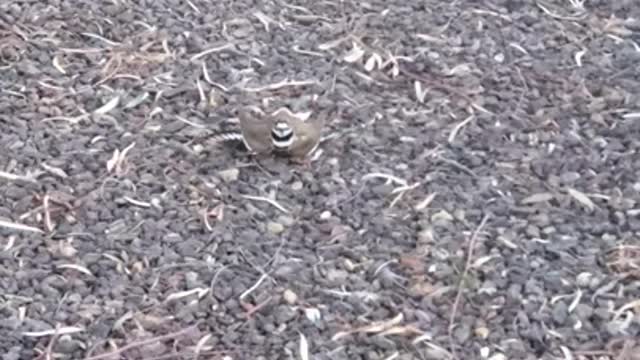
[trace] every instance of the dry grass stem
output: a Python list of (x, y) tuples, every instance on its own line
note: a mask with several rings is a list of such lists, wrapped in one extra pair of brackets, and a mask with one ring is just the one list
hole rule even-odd
[(125, 174), (127, 161), (126, 158), (127, 153), (135, 146), (135, 141), (121, 151), (119, 149), (115, 149), (111, 159), (107, 161), (107, 172), (110, 173), (115, 170), (116, 175), (120, 175)]
[(381, 178), (386, 179), (388, 183), (392, 182), (397, 184), (401, 186), (408, 186), (408, 185), (407, 181), (401, 178), (388, 174), (376, 172), (372, 173), (370, 173), (365, 175), (362, 177), (362, 181), (366, 181), (370, 179), (377, 178)]
[(41, 121), (45, 122), (54, 121), (65, 121), (73, 124), (77, 124), (82, 121), (89, 118), (91, 114), (84, 114), (77, 116), (73, 117), (65, 116), (55, 116), (42, 119)]
[(165, 302), (171, 302), (171, 301), (188, 297), (194, 294), (197, 294), (197, 298), (200, 299), (206, 295), (210, 290), (209, 288), (196, 288), (188, 290), (187, 290), (175, 293), (169, 294), (165, 300)]
[(49, 196), (50, 195), (46, 194), (43, 198), (43, 205), (44, 221), (47, 232), (52, 232), (54, 228), (54, 227), (51, 221), (50, 211), (49, 204)]
[(538, 1), (536, 1), (536, 5), (545, 13), (551, 17), (557, 19), (567, 21), (576, 21), (576, 22), (584, 19), (589, 15), (585, 13), (584, 13), (578, 16), (564, 16), (556, 14), (552, 12)]
[(37, 181), (31, 176), (26, 176), (18, 175), (11, 173), (3, 171), (0, 171), (0, 178), (3, 178), (10, 181), (24, 181), (33, 183), (37, 183)]
[(309, 347), (308, 342), (304, 334), (300, 333), (299, 332), (300, 340), (299, 345), (300, 359), (303, 360), (309, 360)]
[(301, 49), (299, 45), (294, 45), (292, 48), (293, 51), (300, 54), (318, 57), (322, 57), (326, 56), (322, 53), (308, 50), (305, 50)]
[(396, 188), (391, 191), (391, 194), (397, 194), (396, 196), (391, 202), (388, 208), (390, 209), (394, 207), (397, 202), (408, 192), (416, 188), (421, 185), (420, 181), (410, 185), (401, 186)]
[(94, 111), (94, 114), (103, 115), (111, 111), (117, 107), (120, 101), (120, 96), (116, 96), (99, 108)]
[(313, 85), (317, 84), (317, 81), (306, 80), (300, 81), (290, 81), (284, 80), (276, 83), (254, 88), (245, 87), (241, 90), (248, 92), (254, 92), (271, 91), (281, 89), (287, 87), (291, 87), (306, 86)]
[(456, 136), (461, 129), (475, 119), (475, 115), (471, 113), (471, 115), (461, 122), (454, 127), (451, 132), (448, 138), (448, 141), (450, 144), (454, 142)]
[(283, 206), (274, 200), (264, 197), (255, 196), (247, 195), (239, 195), (242, 197), (249, 200), (259, 201), (268, 203), (273, 206), (277, 208), (279, 210), (285, 213), (289, 213), (290, 211), (288, 210)]
[(226, 87), (218, 83), (212, 81), (209, 74), (206, 63), (206, 61), (202, 61), (202, 68), (203, 76), (205, 80), (207, 83), (220, 89), (225, 92), (229, 92), (229, 88)]
[(253, 13), (253, 16), (257, 18), (263, 25), (266, 31), (268, 32), (270, 31), (269, 26), (270, 24), (274, 24), (278, 26), (281, 30), (285, 29), (284, 25), (274, 20), (270, 17), (265, 14), (261, 11), (257, 11)]
[[(180, 121), (196, 128), (202, 129), (206, 129), (206, 126), (191, 121), (185, 118), (178, 115), (176, 115), (175, 118)], [(204, 101), (206, 102), (206, 96)], [(204, 94), (203, 95), (204, 97)]]
[(123, 347), (110, 352), (105, 353), (98, 355), (91, 356), (87, 356), (84, 360), (90, 360), (109, 359), (115, 357), (124, 352), (134, 348), (144, 346), (156, 342), (160, 342), (168, 340), (172, 340), (185, 335), (191, 331), (197, 328), (197, 324), (184, 329), (179, 331), (156, 337), (131, 343)]
[(151, 203), (142, 201), (136, 200), (128, 196), (123, 196), (123, 199), (133, 205), (145, 208), (147, 208), (151, 207)]
[(196, 54), (189, 59), (192, 61), (194, 61), (200, 58), (210, 54), (222, 51), (229, 49), (233, 49), (236, 47), (232, 43), (228, 43), (217, 47), (211, 48), (197, 54)]
[(244, 303), (244, 298), (245, 298), (258, 288), (262, 282), (268, 278), (268, 276), (265, 272), (258, 280), (255, 284), (245, 291), (239, 296), (239, 300)]
[(473, 250), (480, 233), (489, 219), (489, 215), (485, 215), (480, 223), (473, 233), (468, 244), (467, 251), (467, 255), (464, 269), (457, 284), (456, 295), (453, 303), (449, 320), (448, 333), (451, 351), (454, 359), (457, 359), (453, 337), (453, 331), (455, 324), (455, 320), (462, 295), (462, 285), (467, 276), (473, 260)]
[(44, 231), (38, 228), (30, 226), (23, 224), (7, 221), (0, 219), (0, 227), (2, 227), (20, 231), (23, 231), (39, 233), (44, 233)]
[(75, 264), (59, 264), (61, 265), (56, 265), (56, 268), (63, 269), (72, 269), (90, 276), (94, 276), (91, 272), (90, 270), (83, 266)]
[(187, 4), (197, 13), (200, 14), (201, 12), (191, 1), (187, 0), (186, 0)]
[(439, 193), (435, 192), (434, 192), (425, 197), (426, 198), (419, 203), (414, 206), (415, 211), (420, 211), (425, 209), (430, 205), (437, 195)]
[(28, 337), (41, 337), (50, 336), (55, 334), (60, 335), (72, 334), (82, 332), (86, 329), (79, 327), (61, 327), (59, 328), (40, 331), (26, 332), (22, 332), (22, 335)]
[(114, 47), (117, 46), (121, 45), (121, 43), (110, 40), (102, 36), (95, 34), (86, 32), (82, 32), (81, 35), (99, 40), (108, 44), (109, 45)]

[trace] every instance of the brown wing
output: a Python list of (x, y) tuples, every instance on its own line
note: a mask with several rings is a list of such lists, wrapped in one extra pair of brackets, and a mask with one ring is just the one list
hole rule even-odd
[(257, 112), (250, 109), (243, 109), (238, 112), (239, 122), (243, 137), (244, 142), (250, 151), (257, 153), (263, 153), (271, 151), (272, 145), (270, 135), (271, 129), (273, 125), (273, 120), (270, 116), (263, 114), (258, 114)]

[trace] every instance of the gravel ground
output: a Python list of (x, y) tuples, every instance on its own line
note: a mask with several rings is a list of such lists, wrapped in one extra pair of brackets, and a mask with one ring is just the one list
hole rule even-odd
[[(14, 0), (0, 3), (0, 360), (36, 359), (640, 359), (640, 68), (640, 9), (635, 0), (598, 1), (523, 0), (462, 1), (268, 2), (184, 0), (130, 1)], [(326, 140), (309, 168), (278, 158), (253, 158), (234, 146), (213, 146), (209, 136), (245, 104), (306, 111), (308, 97), (319, 92), (337, 110), (325, 129)]]

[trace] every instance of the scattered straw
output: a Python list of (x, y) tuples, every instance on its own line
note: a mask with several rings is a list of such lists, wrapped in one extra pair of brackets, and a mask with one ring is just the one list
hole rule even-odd
[(263, 274), (255, 284), (245, 291), (239, 296), (239, 300), (242, 302), (244, 302), (244, 298), (246, 297), (258, 288), (263, 281), (269, 276), (265, 273), (266, 274)]
[(228, 43), (217, 47), (211, 48), (197, 54), (196, 54), (189, 59), (192, 61), (194, 61), (200, 58), (208, 55), (214, 53), (223, 51), (229, 49), (234, 49), (235, 45), (231, 43)]
[(457, 285), (457, 291), (454, 302), (452, 306), (451, 312), (449, 320), (448, 333), (451, 351), (454, 359), (457, 359), (453, 337), (453, 331), (455, 324), (455, 320), (462, 295), (462, 285), (466, 278), (472, 263), (473, 255), (473, 251), (480, 232), (488, 221), (490, 215), (485, 215), (479, 225), (473, 233), (469, 242), (467, 250), (467, 256), (465, 266)]
[(312, 85), (316, 85), (317, 81), (306, 80), (298, 81), (292, 81), (285, 80), (272, 84), (266, 85), (261, 87), (251, 88), (246, 87), (242, 89), (247, 92), (254, 92), (271, 91), (281, 89), (287, 87), (307, 86)]
[(209, 288), (196, 288), (188, 290), (187, 290), (175, 293), (173, 293), (167, 296), (167, 297), (164, 302), (170, 302), (174, 300), (180, 299), (191, 296), (192, 295), (197, 294), (197, 298), (200, 299), (204, 297), (210, 290)]
[(90, 276), (94, 276), (91, 272), (90, 270), (83, 266), (75, 264), (59, 264), (61, 265), (56, 265), (56, 268), (63, 269), (72, 269)]
[(435, 192), (430, 194), (426, 197), (426, 198), (414, 206), (415, 211), (420, 211), (425, 209), (430, 205), (437, 195), (439, 193)]
[(285, 213), (289, 213), (290, 211), (288, 210), (283, 206), (274, 200), (264, 197), (255, 196), (247, 195), (239, 195), (242, 197), (249, 200), (259, 201), (268, 203), (275, 207), (279, 210)]
[(0, 170), (0, 178), (3, 178), (10, 181), (24, 181), (28, 182), (37, 183), (37, 182), (34, 178), (30, 176), (26, 176), (18, 175), (12, 173), (6, 172)]
[(151, 207), (151, 203), (147, 202), (139, 201), (141, 200), (136, 200), (128, 196), (123, 196), (123, 199), (128, 202), (136, 206), (147, 208)]
[(408, 192), (420, 186), (421, 185), (420, 181), (410, 185), (401, 186), (392, 190), (391, 194), (397, 194), (395, 198), (390, 202), (389, 208), (393, 208), (398, 201)]
[(270, 31), (269, 26), (270, 24), (274, 24), (278, 26), (281, 30), (285, 30), (284, 25), (274, 20), (270, 17), (265, 14), (261, 11), (257, 11), (253, 13), (253, 16), (257, 18), (263, 25), (267, 33), (268, 32)]
[(225, 92), (229, 92), (229, 88), (226, 87), (218, 83), (212, 81), (209, 74), (206, 63), (206, 61), (202, 61), (202, 68), (203, 76), (206, 82), (213, 86), (214, 86), (220, 89)]
[(370, 173), (363, 176), (362, 179), (364, 181), (375, 178), (382, 178), (386, 179), (388, 183), (391, 182), (395, 183), (401, 186), (408, 186), (408, 185), (407, 181), (401, 178), (388, 174), (376, 172), (372, 173)]
[(43, 198), (43, 205), (44, 219), (45, 227), (48, 232), (52, 232), (54, 228), (54, 227), (51, 221), (50, 211), (49, 204), (49, 199), (50, 197), (47, 193)]
[(120, 354), (134, 348), (140, 347), (157, 342), (160, 342), (168, 340), (173, 340), (179, 337), (183, 336), (196, 329), (197, 329), (198, 324), (186, 328), (179, 331), (160, 336), (155, 337), (148, 339), (134, 342), (116, 350), (98, 355), (91, 356), (90, 354), (83, 360), (92, 360), (105, 359), (116, 358)]
[[(175, 118), (180, 121), (196, 128), (202, 129), (206, 129), (206, 126), (196, 123), (185, 118), (181, 116), (177, 115), (176, 114)], [(204, 99), (205, 103), (206, 101), (206, 96)]]
[(62, 335), (71, 334), (85, 331), (85, 329), (80, 327), (61, 327), (59, 328), (41, 331), (27, 332), (22, 332), (22, 335), (28, 337), (41, 337), (50, 336), (55, 334)]
[(116, 96), (110, 100), (102, 106), (94, 111), (94, 115), (95, 114), (103, 115), (111, 111), (117, 107), (120, 101), (120, 96)]
[(471, 113), (471, 115), (461, 122), (454, 127), (451, 132), (448, 138), (448, 141), (450, 144), (454, 142), (455, 138), (459, 131), (473, 120), (475, 119), (475, 115)]
[(309, 347), (308, 342), (304, 334), (300, 333), (299, 332), (300, 340), (299, 349), (300, 355), (300, 359), (303, 360), (309, 360)]
[(0, 227), (2, 227), (20, 231), (25, 231), (39, 233), (44, 233), (44, 231), (38, 228), (30, 226), (23, 224), (7, 221), (0, 219)]
[(82, 32), (81, 35), (102, 41), (111, 46), (117, 46), (121, 45), (121, 43), (114, 41), (108, 39), (102, 36), (95, 34), (86, 32)]
[(121, 151), (119, 149), (115, 149), (111, 159), (107, 161), (107, 170), (110, 174), (114, 170), (117, 175), (122, 175), (126, 170), (126, 162), (127, 164), (126, 156), (129, 151), (135, 146), (135, 141)]
[(584, 13), (580, 15), (576, 16), (565, 16), (559, 15), (550, 11), (547, 7), (543, 6), (538, 0), (536, 4), (541, 10), (549, 16), (556, 19), (567, 21), (578, 21), (582, 20), (588, 16), (588, 14)]
[(198, 7), (195, 6), (191, 1), (187, 0), (186, 0), (187, 4), (197, 13), (200, 14), (201, 12)]

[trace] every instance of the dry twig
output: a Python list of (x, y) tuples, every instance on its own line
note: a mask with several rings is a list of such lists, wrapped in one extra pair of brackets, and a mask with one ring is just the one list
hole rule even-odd
[(153, 343), (177, 338), (185, 335), (191, 331), (197, 328), (198, 324), (194, 325), (186, 328), (175, 332), (160, 336), (155, 337), (148, 339), (134, 342), (127, 345), (119, 349), (109, 352), (97, 355), (92, 356), (88, 356), (83, 360), (93, 360), (104, 359), (114, 357), (124, 352), (132, 349), (138, 347), (144, 346)]
[(479, 225), (473, 233), (470, 239), (467, 250), (467, 256), (465, 266), (462, 274), (458, 282), (456, 296), (451, 310), (451, 314), (449, 319), (448, 334), (451, 351), (454, 359), (457, 359), (455, 348), (453, 341), (453, 330), (455, 323), (455, 319), (462, 295), (462, 285), (470, 269), (473, 257), (473, 250), (481, 229), (482, 230), (489, 218), (489, 215), (485, 215)]

